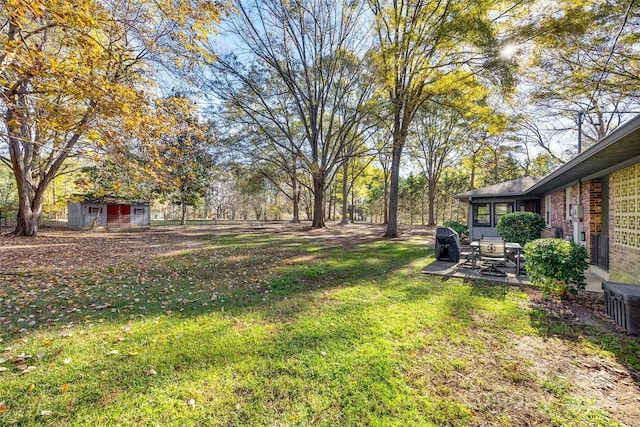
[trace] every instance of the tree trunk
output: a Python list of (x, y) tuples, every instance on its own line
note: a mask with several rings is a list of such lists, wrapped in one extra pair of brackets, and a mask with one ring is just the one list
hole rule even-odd
[[(47, 166), (41, 165), (40, 168), (45, 168), (36, 176), (33, 172), (40, 148), (41, 141), (36, 139), (38, 133), (33, 131), (27, 120), (29, 110), (27, 103), (26, 95), (19, 95), (14, 101), (13, 107), (6, 109), (4, 120), (12, 168), (18, 192), (19, 205), (16, 228), (11, 234), (17, 236), (36, 236), (44, 198), (45, 192), (67, 158), (72, 149), (79, 140), (86, 125), (92, 116), (92, 107), (88, 109), (78, 124), (78, 128), (64, 144), (64, 148)], [(28, 90), (26, 81), (22, 89), (24, 93)], [(16, 122), (20, 124), (16, 126), (12, 124)]]
[(101, 212), (102, 210), (102, 200), (101, 199), (100, 206), (97, 211), (96, 214), (93, 219), (90, 228), (90, 230), (94, 230), (95, 228)]
[(424, 192), (422, 188), (420, 191), (420, 198), (421, 208), (420, 206), (421, 212), (421, 225), (424, 226), (425, 224), (425, 205)]
[(429, 183), (428, 194), (428, 209), (429, 213), (428, 218), (428, 226), (435, 226), (435, 218), (434, 211), (435, 207), (436, 185)]
[(384, 174), (383, 197), (383, 224), (388, 224), (389, 202), (388, 204), (389, 198), (389, 177), (387, 172), (385, 170)]
[(293, 166), (293, 172), (291, 177), (292, 193), (292, 200), (293, 214), (292, 223), (300, 223), (299, 213), (300, 191), (298, 188), (297, 175), (297, 155), (293, 154), (292, 162)]
[(355, 197), (353, 189), (354, 189), (354, 183), (353, 178), (352, 176), (351, 189), (351, 223), (355, 223), (355, 217), (356, 213), (355, 204)]
[(25, 236), (32, 237), (37, 235), (38, 227), (38, 223), (41, 211), (41, 203), (39, 208), (35, 210), (30, 208), (30, 206), (25, 209), (22, 207), (19, 208), (17, 215), (17, 224), (14, 230), (10, 235), (21, 236)]
[(187, 209), (187, 205), (183, 200), (181, 203), (181, 220), (180, 225), (186, 225)]
[(399, 175), (402, 146), (403, 144), (397, 140), (401, 139), (394, 137), (394, 144), (392, 156), (389, 197), (389, 214), (387, 227), (384, 237), (387, 238), (393, 238), (398, 237), (398, 207), (399, 185)]
[(299, 213), (300, 191), (295, 187), (294, 186), (293, 195), (293, 214), (292, 223), (300, 223), (299, 214)]
[(341, 224), (347, 224), (348, 220), (347, 216), (348, 206), (348, 162), (344, 162), (343, 167), (342, 192), (342, 215)]
[(313, 181), (314, 198), (313, 213), (312, 228), (322, 228), (325, 226), (324, 217), (324, 177), (320, 177), (314, 176)]

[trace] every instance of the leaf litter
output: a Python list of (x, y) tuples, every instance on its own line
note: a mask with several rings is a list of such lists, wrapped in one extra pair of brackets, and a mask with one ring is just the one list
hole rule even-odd
[[(111, 345), (123, 342), (134, 326), (136, 319), (146, 317), (150, 312), (157, 316), (181, 316), (184, 311), (224, 310), (225, 300), (237, 298), (234, 289), (242, 288), (254, 290), (266, 300), (271, 291), (267, 280), (280, 266), (290, 264), (292, 259), (309, 258), (309, 253), (299, 253), (290, 248), (264, 253), (250, 246), (216, 247), (215, 240), (193, 244), (191, 240), (201, 238), (178, 231), (111, 234), (88, 234), (69, 232), (52, 233), (33, 238), (9, 238), (0, 236), (0, 257), (3, 261), (3, 268), (0, 272), (0, 342), (26, 343), (38, 329), (54, 327), (60, 329), (59, 338), (42, 341), (41, 345), (50, 350), (37, 355), (22, 353), (15, 355), (12, 345), (0, 350), (0, 378), (10, 372), (27, 375), (39, 369), (53, 366), (64, 351), (63, 343), (55, 342), (72, 336), (77, 326), (123, 318), (128, 323), (114, 331), (115, 338)], [(206, 264), (194, 267), (190, 251), (207, 251)], [(349, 240), (354, 243), (375, 240), (379, 229)], [(137, 349), (126, 349), (121, 353), (132, 358), (141, 353)], [(104, 352), (120, 361), (119, 350), (106, 348)], [(0, 412), (10, 412), (12, 404), (0, 401)], [(346, 244), (342, 236), (330, 236), (332, 244)], [(69, 383), (63, 383), (58, 390), (63, 394), (69, 392)], [(150, 377), (158, 374), (153, 368), (140, 373)], [(635, 413), (628, 408), (624, 418), (633, 419)], [(307, 238), (318, 240), (319, 234), (314, 230)], [(188, 295), (181, 290), (186, 284), (192, 288)], [(70, 365), (71, 360), (66, 353), (62, 362)], [(187, 405), (195, 408), (195, 399), (189, 399)], [(51, 411), (43, 410), (41, 416), (51, 416)], [(633, 389), (635, 385), (632, 379), (627, 388)], [(323, 350), (321, 356), (328, 357)]]

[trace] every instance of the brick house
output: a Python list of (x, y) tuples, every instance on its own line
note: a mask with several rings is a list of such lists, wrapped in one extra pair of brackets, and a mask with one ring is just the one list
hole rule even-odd
[(640, 116), (636, 116), (547, 176), (540, 178), (524, 178), (459, 194), (453, 197), (469, 202), (469, 225), (471, 238), (477, 239), (483, 235), (496, 235), (495, 225), (502, 214), (517, 210), (536, 212), (543, 216), (549, 228), (544, 234), (573, 240), (587, 248), (592, 266), (592, 270), (603, 278), (621, 282), (640, 283), (640, 199)]

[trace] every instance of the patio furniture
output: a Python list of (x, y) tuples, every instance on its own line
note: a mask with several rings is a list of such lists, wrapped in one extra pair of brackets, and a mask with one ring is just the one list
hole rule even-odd
[(480, 261), (486, 261), (488, 265), (480, 269), (480, 273), (492, 276), (502, 277), (506, 276), (506, 273), (498, 269), (498, 265), (504, 267), (504, 262), (506, 262), (506, 246), (504, 240), (493, 240), (495, 239), (488, 240), (484, 239), (479, 241), (479, 257)]
[[(515, 271), (516, 277), (520, 275), (522, 268), (522, 262), (524, 261), (522, 255), (522, 247), (519, 243), (511, 242), (505, 242), (505, 252), (512, 253), (515, 255), (515, 261), (510, 261), (506, 256), (503, 258), (512, 263), (515, 264)], [(476, 259), (480, 257), (480, 241), (473, 241), (470, 246), (476, 255)]]
[(455, 230), (447, 227), (438, 227), (436, 231), (435, 256), (437, 260), (443, 260), (445, 259), (451, 262), (458, 262), (460, 258), (461, 246), (458, 234)]
[(481, 240), (487, 240), (498, 241), (502, 241), (504, 240), (503, 237), (499, 236), (488, 236), (482, 235), (481, 238)]
[(461, 245), (460, 258), (465, 260), (464, 262), (460, 263), (460, 267), (467, 268), (476, 269), (481, 268), (477, 264), (477, 252), (472, 245)]

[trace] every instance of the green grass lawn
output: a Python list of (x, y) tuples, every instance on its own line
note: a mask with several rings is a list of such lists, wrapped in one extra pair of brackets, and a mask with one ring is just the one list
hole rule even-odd
[(149, 262), (59, 275), (40, 270), (0, 276), (0, 334), (0, 425), (157, 425), (161, 426), (298, 425), (403, 425), (617, 425), (608, 413), (564, 378), (535, 370), (531, 358), (516, 349), (523, 340), (569, 346), (579, 358), (595, 356), (621, 361), (630, 367), (640, 368), (640, 343), (595, 327), (570, 325), (528, 305), (526, 292), (512, 287), (504, 298), (500, 289), (485, 288), (471, 295), (471, 286), (457, 279), (441, 279), (419, 273), (434, 251), (422, 241), (380, 241), (349, 246), (312, 244), (294, 236), (224, 232), (198, 236), (190, 247)]

